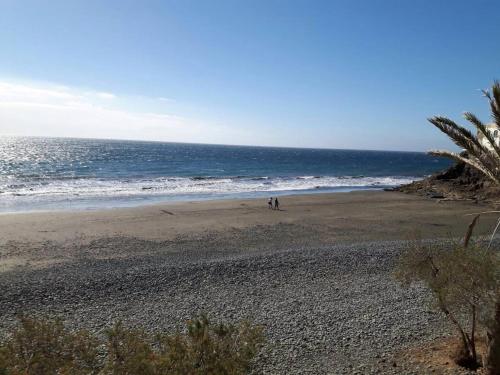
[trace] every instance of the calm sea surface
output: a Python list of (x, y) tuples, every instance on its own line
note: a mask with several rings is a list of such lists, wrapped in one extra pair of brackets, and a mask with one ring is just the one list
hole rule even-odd
[(165, 201), (255, 197), (318, 192), (336, 192), (363, 189), (379, 189), (404, 184), (445, 168), (450, 164), (447, 160), (431, 157), (423, 153), (311, 149), (227, 146), (126, 141), (0, 137), (0, 212), (9, 212), (39, 210), (80, 209), (131, 206)]

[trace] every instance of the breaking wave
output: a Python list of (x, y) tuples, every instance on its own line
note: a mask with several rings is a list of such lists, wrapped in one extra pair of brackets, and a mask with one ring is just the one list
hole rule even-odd
[(118, 180), (85, 178), (44, 180), (32, 179), (21, 181), (8, 181), (0, 182), (0, 196), (6, 197), (11, 196), (49, 197), (54, 196), (107, 197), (157, 195), (165, 196), (190, 195), (219, 195), (266, 192), (295, 192), (316, 190), (355, 189), (378, 189), (397, 186), (414, 181), (418, 177), (379, 177), (345, 176), (336, 177), (330, 176), (265, 177), (220, 177), (198, 176), (196, 177), (169, 177), (150, 179), (126, 179)]
[(407, 183), (445, 168), (449, 165), (449, 161), (432, 157), (423, 153), (403, 152), (315, 149), (203, 145), (149, 142), (15, 137), (0, 137), (0, 212), (123, 207), (166, 201), (264, 197), (270, 195), (298, 194), (320, 192), (334, 192), (392, 187)]

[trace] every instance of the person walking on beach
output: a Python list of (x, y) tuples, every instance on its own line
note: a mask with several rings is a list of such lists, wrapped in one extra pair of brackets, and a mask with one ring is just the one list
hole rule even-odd
[(274, 208), (275, 210), (279, 210), (279, 202), (277, 197), (276, 196), (274, 204)]
[(268, 208), (271, 209), (273, 208), (273, 199), (271, 196), (268, 201)]

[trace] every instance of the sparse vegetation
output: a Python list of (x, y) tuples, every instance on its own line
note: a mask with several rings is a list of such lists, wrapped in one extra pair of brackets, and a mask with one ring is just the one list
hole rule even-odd
[[(475, 244), (469, 245), (469, 241), (476, 218), (469, 229), (463, 244), (437, 244), (427, 245), (416, 241), (401, 257), (395, 271), (396, 278), (406, 285), (416, 282), (423, 283), (430, 291), (436, 306), (456, 329), (460, 344), (453, 358), (458, 365), (473, 369), (479, 367), (481, 362), (477, 352), (476, 343), (477, 335), (482, 333), (488, 335), (490, 344), (493, 339), (499, 339), (495, 332), (497, 326), (493, 316), (497, 305), (500, 283), (500, 257), (498, 252)], [(490, 374), (498, 374), (500, 368), (492, 365), (497, 358), (495, 353), (487, 354), (485, 360), (486, 367)]]
[(66, 374), (94, 374), (98, 366), (98, 349), (99, 343), (95, 337), (84, 331), (71, 332), (65, 328), (60, 320), (40, 320), (22, 316), (19, 320), (19, 327), (12, 331), (9, 338), (0, 344), (0, 374), (11, 375)]
[(129, 374), (158, 375), (162, 374), (175, 375), (213, 375), (218, 374), (235, 375), (246, 374), (250, 370), (252, 361), (258, 352), (264, 340), (262, 329), (244, 322), (237, 325), (213, 324), (204, 315), (187, 323), (187, 333), (149, 335), (141, 330), (128, 328), (119, 322), (106, 332), (104, 341), (85, 331), (70, 332), (59, 320), (44, 320), (22, 317), (18, 325), (0, 345), (0, 374), (5, 375), (89, 374), (104, 375), (124, 375)]
[[(496, 185), (500, 185), (500, 147), (496, 142), (493, 132), (488, 131), (487, 126), (483, 123), (472, 113), (466, 112), (463, 116), (477, 129), (477, 136), (464, 127), (457, 124), (446, 117), (436, 116), (429, 119), (430, 122), (448, 136), (454, 143), (466, 151), (461, 153), (440, 150), (430, 151), (432, 155), (447, 157), (467, 164), (484, 174)], [(487, 374), (500, 375), (500, 288), (497, 284), (496, 289), (490, 291), (490, 297), (494, 302), (486, 323), (488, 347), (485, 364)], [(500, 126), (500, 81), (495, 81), (490, 90), (482, 90), (489, 103), (491, 116), (496, 132)], [(498, 280), (499, 267), (497, 263), (496, 275)], [(452, 262), (459, 262), (459, 259), (452, 259)], [(425, 278), (420, 275), (420, 279), (425, 282)], [(481, 305), (483, 309), (488, 307)]]

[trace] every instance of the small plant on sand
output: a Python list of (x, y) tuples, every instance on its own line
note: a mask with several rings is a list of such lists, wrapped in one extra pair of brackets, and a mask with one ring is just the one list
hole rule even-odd
[(262, 329), (243, 322), (237, 325), (212, 324), (204, 315), (187, 323), (187, 333), (149, 335), (142, 330), (126, 328), (120, 321), (106, 331), (105, 340), (100, 340), (85, 331), (71, 332), (58, 320), (40, 320), (28, 318), (21, 318), (18, 325), (0, 345), (0, 375), (92, 374), (101, 375), (220, 375), (243, 375), (249, 372), (254, 358), (259, 351), (264, 340)]
[[(500, 258), (499, 253), (475, 244), (469, 245), (470, 236), (473, 228), (472, 224), (463, 244), (435, 244), (427, 245), (416, 242), (400, 257), (395, 272), (396, 278), (406, 285), (416, 282), (424, 284), (430, 291), (436, 306), (456, 329), (460, 344), (454, 356), (454, 361), (461, 366), (473, 369), (479, 367), (480, 363), (476, 347), (476, 338), (480, 330), (493, 338), (492, 333), (496, 326), (494, 316), (500, 283)], [(486, 358), (486, 367), (490, 374), (499, 374), (498, 367), (493, 366), (496, 358), (487, 353)]]

